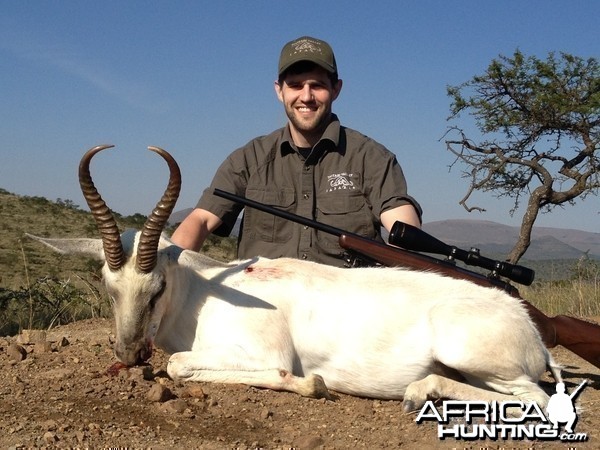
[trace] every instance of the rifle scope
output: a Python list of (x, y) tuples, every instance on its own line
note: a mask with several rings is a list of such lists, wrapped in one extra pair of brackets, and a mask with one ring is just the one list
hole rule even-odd
[(491, 259), (480, 255), (479, 250), (474, 248), (468, 251), (463, 250), (456, 247), (448, 245), (416, 227), (399, 221), (397, 221), (393, 226), (388, 239), (390, 244), (410, 250), (419, 252), (439, 254), (447, 256), (449, 260), (460, 260), (466, 264), (483, 268), (491, 271), (490, 276), (494, 278), (501, 277), (505, 277), (520, 284), (529, 285), (534, 281), (535, 273), (533, 270), (523, 266), (510, 264), (511, 263)]

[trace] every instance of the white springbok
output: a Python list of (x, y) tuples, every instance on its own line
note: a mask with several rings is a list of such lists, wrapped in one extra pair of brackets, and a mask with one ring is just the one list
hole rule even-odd
[(60, 252), (90, 254), (105, 262), (102, 276), (113, 303), (116, 326), (115, 356), (127, 367), (150, 359), (153, 344), (171, 354), (167, 370), (172, 379), (227, 383), (240, 383), (277, 390), (292, 391), (308, 397), (329, 397), (327, 388), (343, 393), (383, 399), (403, 399), (405, 411), (421, 407), (429, 396), (465, 400), (537, 402), (543, 408), (549, 398), (537, 383), (547, 367), (560, 382), (560, 373), (521, 302), (504, 292), (432, 273), (395, 268), (336, 268), (298, 260), (257, 258), (225, 264), (175, 246), (161, 233), (180, 193), (181, 177), (176, 161), (164, 150), (150, 146), (167, 161), (171, 173), (168, 187), (141, 232), (118, 232), (115, 220), (93, 184), (88, 167), (93, 155), (110, 146), (98, 146), (85, 153), (79, 168), (81, 188), (101, 231), (102, 239), (38, 239)]

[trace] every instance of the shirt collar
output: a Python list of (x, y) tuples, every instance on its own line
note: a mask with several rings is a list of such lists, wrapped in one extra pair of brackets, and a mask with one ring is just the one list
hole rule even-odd
[[(340, 138), (340, 123), (338, 117), (332, 113), (331, 117), (331, 121), (325, 130), (321, 138), (314, 148), (317, 148), (329, 151), (338, 151)], [(296, 151), (296, 147), (291, 136), (288, 124), (283, 129), (283, 133), (280, 145), (282, 155)]]

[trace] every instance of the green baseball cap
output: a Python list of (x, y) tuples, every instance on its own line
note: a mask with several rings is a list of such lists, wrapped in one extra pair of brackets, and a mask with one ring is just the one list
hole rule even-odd
[(282, 49), (279, 61), (279, 69), (278, 74), (280, 75), (286, 70), (294, 64), (300, 61), (309, 61), (318, 65), (331, 73), (337, 73), (337, 67), (334, 54), (332, 48), (327, 42), (307, 36), (304, 36), (287, 43)]

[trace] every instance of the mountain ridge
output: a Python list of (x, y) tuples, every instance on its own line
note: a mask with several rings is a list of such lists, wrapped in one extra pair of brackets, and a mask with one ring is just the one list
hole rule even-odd
[[(450, 245), (468, 249), (472, 247), (479, 248), (483, 253), (500, 254), (507, 255), (518, 240), (520, 233), (520, 228), (516, 226), (510, 226), (491, 221), (462, 219), (450, 219), (425, 223), (423, 229), (430, 234)], [(524, 257), (529, 260), (564, 259), (578, 258), (586, 254), (600, 260), (600, 234), (571, 228), (533, 227), (531, 244)]]

